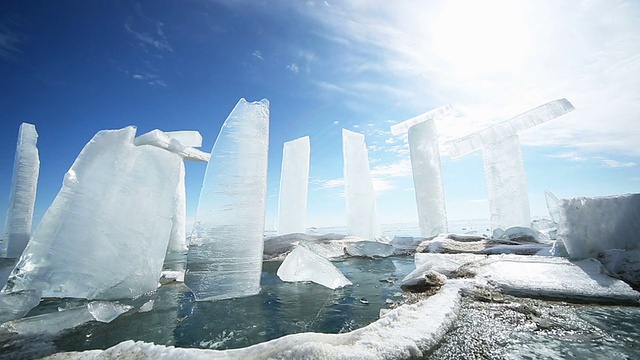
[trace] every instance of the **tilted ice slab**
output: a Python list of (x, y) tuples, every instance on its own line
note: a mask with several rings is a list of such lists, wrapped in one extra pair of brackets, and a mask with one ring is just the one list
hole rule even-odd
[(301, 282), (310, 281), (332, 289), (340, 288), (352, 284), (335, 266), (325, 258), (317, 254), (303, 246), (297, 246), (285, 259), (277, 271), (277, 275), (282, 281), (289, 282)]
[(197, 300), (207, 300), (222, 299), (253, 295), (259, 293), (263, 253), (263, 238), (265, 218), (269, 132), (269, 103), (267, 99), (250, 103), (241, 98), (224, 123), (212, 150), (200, 195), (187, 263), (187, 273), (184, 281), (193, 291)]
[(408, 131), (408, 137), (419, 224), (422, 236), (433, 236), (447, 231), (447, 222), (443, 182), (441, 172), (440, 154), (436, 124), (434, 120), (451, 114), (454, 109), (449, 105), (445, 105), (391, 127), (392, 134), (396, 135), (403, 131)]
[(278, 235), (294, 233), (306, 233), (306, 227), (307, 202), (308, 188), (310, 147), (310, 138), (306, 136), (291, 141), (285, 142), (283, 148), (283, 154), (279, 194), (278, 212), (279, 214)]
[(15, 155), (9, 203), (4, 238), (4, 249), (0, 249), (0, 253), (9, 258), (16, 258), (21, 255), (29, 240), (31, 233), (40, 161), (36, 144), (38, 136), (34, 125), (27, 123), (22, 123), (19, 129), (17, 145)]
[(174, 195), (178, 184), (182, 159), (173, 153), (154, 146), (135, 146), (133, 142), (136, 130), (133, 126), (118, 130), (101, 131), (85, 146), (64, 178), (62, 188), (47, 211), (2, 291), (41, 290), (43, 297), (68, 297), (106, 300), (133, 297), (156, 289), (169, 239), (175, 205)]
[(342, 133), (343, 147), (345, 194), (347, 209), (347, 230), (348, 234), (360, 237), (364, 239), (372, 239), (382, 234), (378, 218), (375, 196), (364, 135), (359, 133), (353, 132), (346, 129), (342, 129)]
[(503, 138), (517, 134), (520, 132), (575, 110), (573, 106), (567, 99), (560, 99), (542, 105), (517, 116), (461, 138), (447, 142), (445, 145), (448, 155), (453, 158), (459, 157), (480, 149), (486, 145), (497, 141)]
[(505, 293), (518, 296), (523, 296), (558, 299), (570, 299), (582, 301), (609, 302), (630, 302), (634, 303), (640, 300), (640, 293), (634, 290), (624, 282), (606, 275), (606, 271), (600, 262), (591, 258), (578, 261), (571, 261), (565, 258), (532, 256), (504, 255), (500, 256), (491, 256), (474, 266), (471, 270), (475, 272), (477, 276), (495, 286)]
[(22, 317), (39, 304), (41, 296), (40, 291), (28, 290), (30, 291), (25, 291), (9, 293), (0, 292), (0, 324), (12, 320), (18, 319)]
[(100, 359), (112, 357), (149, 358), (214, 359), (406, 359), (421, 358), (427, 356), (429, 350), (436, 346), (455, 321), (460, 307), (460, 289), (463, 283), (449, 280), (437, 294), (415, 304), (402, 306), (388, 312), (376, 322), (351, 332), (339, 334), (307, 333), (294, 334), (244, 348), (220, 351), (214, 350), (177, 348), (140, 342), (126, 341), (106, 350), (94, 350), (77, 353), (64, 353), (53, 355), (49, 359)]
[(559, 205), (560, 211), (560, 218), (558, 224), (558, 237), (562, 239), (570, 256), (578, 258), (589, 257), (594, 257), (607, 250), (615, 249), (628, 250), (640, 249), (640, 194), (629, 194), (616, 196), (603, 197), (563, 199)]

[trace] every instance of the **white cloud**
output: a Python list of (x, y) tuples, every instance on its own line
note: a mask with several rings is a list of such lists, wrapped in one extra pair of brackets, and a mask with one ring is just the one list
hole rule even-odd
[(372, 168), (372, 175), (375, 177), (405, 177), (412, 176), (412, 171), (410, 159), (406, 158), (407, 159), (402, 159), (394, 163), (383, 165), (379, 165)]
[(264, 59), (260, 51), (259, 50), (255, 50), (254, 52), (253, 50), (252, 56), (260, 60), (264, 60)]
[(344, 187), (344, 179), (342, 178), (336, 178), (338, 179), (322, 180), (318, 180), (313, 182), (317, 185), (316, 189), (319, 190), (324, 190), (338, 188), (340, 187)]
[(299, 69), (298, 65), (296, 63), (292, 63), (288, 65), (287, 64), (286, 68), (295, 74), (298, 74), (300, 70)]
[(601, 162), (605, 165), (611, 168), (625, 168), (634, 167), (638, 165), (634, 162), (623, 162), (615, 160), (609, 159), (602, 159)]
[(132, 78), (139, 81), (144, 81), (148, 83), (150, 85), (156, 86), (167, 87), (167, 83), (157, 75), (149, 73), (143, 73), (141, 74), (134, 74), (133, 73)]
[(18, 32), (12, 29), (13, 22), (8, 18), (4, 18), (0, 24), (0, 58), (6, 60), (13, 60), (17, 54), (22, 53), (18, 46), (21, 43), (25, 40), (25, 36)]
[(155, 23), (156, 32), (158, 36), (158, 39), (146, 32), (141, 32), (135, 31), (132, 27), (132, 18), (129, 18), (128, 22), (124, 25), (126, 30), (131, 34), (138, 40), (139, 40), (142, 46), (151, 46), (158, 50), (168, 51), (173, 52), (173, 49), (167, 40), (162, 29), (164, 25), (163, 23), (159, 21)]
[(564, 153), (552, 155), (547, 156), (553, 158), (555, 158), (566, 159), (572, 161), (585, 161), (588, 159), (585, 157), (580, 155), (575, 152), (567, 152), (569, 153)]

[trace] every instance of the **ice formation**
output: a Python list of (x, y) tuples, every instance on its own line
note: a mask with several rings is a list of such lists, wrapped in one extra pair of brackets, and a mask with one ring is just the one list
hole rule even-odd
[(344, 129), (342, 131), (343, 148), (345, 193), (347, 209), (347, 230), (348, 234), (360, 237), (364, 239), (373, 239), (377, 236), (381, 236), (381, 229), (379, 224), (375, 196), (364, 135)]
[(551, 218), (553, 222), (558, 223), (560, 218), (560, 207), (561, 201), (550, 191), (545, 189), (545, 198), (548, 211)]
[(184, 283), (194, 292), (197, 300), (209, 300), (230, 298), (254, 295), (260, 291), (260, 282), (263, 252), (263, 238), (265, 218), (267, 165), (269, 137), (269, 103), (267, 99), (250, 103), (241, 98), (224, 123), (212, 150), (211, 158), (207, 167), (196, 213), (196, 220), (187, 262), (187, 272)]
[(306, 225), (307, 202), (309, 169), (310, 145), (309, 136), (305, 136), (285, 143), (283, 149), (283, 153), (279, 197), (279, 217), (278, 234), (281, 235), (293, 233), (306, 233)]
[(640, 250), (640, 194), (628, 194), (619, 196), (563, 199), (560, 204), (560, 218), (558, 224), (558, 237), (562, 239), (570, 256), (577, 258), (594, 257), (606, 250), (616, 249), (627, 250)]
[(289, 282), (299, 282), (310, 281), (332, 289), (340, 288), (352, 284), (333, 264), (323, 257), (303, 246), (297, 246), (284, 260), (278, 269), (277, 275), (282, 281)]
[(375, 258), (376, 257), (387, 257), (393, 255), (394, 251), (394, 247), (392, 245), (380, 242), (364, 240), (365, 241), (359, 241), (349, 242), (345, 243), (345, 252), (350, 256)]
[(92, 301), (87, 304), (87, 308), (96, 321), (105, 323), (109, 323), (114, 320), (121, 315), (133, 308), (132, 306), (119, 303), (120, 302), (102, 301)]
[(450, 157), (456, 158), (482, 148), (483, 163), (489, 199), (491, 216), (491, 225), (493, 229), (515, 226), (530, 226), (531, 222), (525, 172), (519, 140), (518, 133), (532, 127), (565, 114), (574, 110), (573, 106), (567, 99), (559, 99), (540, 106), (515, 117), (461, 138), (444, 143)]
[(11, 189), (4, 238), (4, 250), (0, 248), (0, 253), (9, 258), (16, 258), (21, 255), (29, 240), (31, 232), (40, 162), (36, 144), (38, 136), (34, 125), (27, 123), (22, 123), (19, 129), (18, 139), (15, 156)]
[(443, 183), (441, 172), (440, 153), (435, 119), (452, 114), (453, 108), (449, 105), (445, 105), (395, 125), (391, 127), (392, 134), (396, 135), (408, 130), (408, 138), (419, 223), (422, 237), (433, 236), (447, 231), (447, 222)]
[(41, 295), (39, 291), (29, 290), (30, 291), (25, 291), (9, 293), (0, 292), (0, 324), (12, 320), (18, 319), (22, 317), (39, 304)]
[(43, 297), (68, 297), (106, 300), (133, 297), (156, 289), (169, 239), (175, 207), (174, 195), (179, 182), (182, 159), (173, 153), (154, 146), (136, 146), (133, 142), (136, 130), (133, 126), (118, 130), (100, 131), (82, 150), (64, 178), (62, 188), (43, 217), (10, 277), (3, 291), (41, 290)]
[(95, 320), (93, 316), (89, 311), (86, 305), (76, 308), (38, 315), (7, 322), (0, 325), (0, 329), (23, 335), (46, 334), (54, 335), (66, 329), (70, 329), (88, 322)]

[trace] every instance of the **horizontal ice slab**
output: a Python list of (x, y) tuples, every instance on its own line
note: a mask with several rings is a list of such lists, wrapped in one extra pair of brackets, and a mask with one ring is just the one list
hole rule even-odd
[(558, 224), (558, 235), (564, 242), (565, 246), (571, 257), (581, 258), (586, 257), (594, 257), (606, 250), (616, 249), (629, 250), (640, 249), (640, 194), (628, 194), (619, 196), (603, 197), (563, 199), (559, 205), (560, 209), (560, 218)]
[(32, 228), (32, 222), (40, 164), (38, 150), (36, 146), (38, 135), (34, 125), (27, 123), (22, 123), (20, 127), (15, 155), (8, 211), (6, 221), (4, 244), (5, 249), (0, 249), (0, 253), (9, 258), (16, 258), (21, 255), (29, 240)]
[[(136, 146), (149, 145), (158, 147), (170, 151), (179, 155), (185, 160), (206, 162), (210, 159), (210, 154), (201, 151), (183, 144), (175, 138), (173, 138), (161, 130), (156, 129), (139, 136), (134, 139), (134, 143)], [(185, 141), (193, 142), (193, 139), (186, 138)]]
[(390, 129), (394, 136), (406, 132), (413, 126), (420, 123), (433, 120), (444, 116), (451, 115), (454, 110), (452, 106), (447, 104), (417, 116), (410, 119), (394, 125)]
[(171, 231), (175, 204), (174, 195), (179, 181), (182, 159), (174, 153), (152, 146), (135, 146), (133, 142), (136, 130), (133, 126), (118, 130), (101, 131), (85, 146), (65, 176), (62, 188), (45, 214), (7, 283), (5, 289), (10, 291), (41, 290), (43, 297), (68, 297), (106, 300), (133, 297), (156, 289)]
[(504, 255), (489, 257), (475, 269), (477, 275), (494, 284), (505, 293), (518, 296), (529, 296), (558, 299), (570, 299), (582, 301), (611, 302), (637, 302), (640, 298), (640, 294), (623, 281), (607, 276), (601, 263), (594, 259), (588, 259), (577, 261), (571, 261), (565, 258), (532, 256)]
[(277, 276), (283, 281), (290, 282), (299, 282), (310, 281), (332, 289), (340, 288), (352, 284), (337, 268), (326, 259), (303, 246), (298, 246), (289, 254), (280, 266), (277, 272)]
[(201, 135), (198, 131), (188, 130), (182, 131), (169, 131), (164, 133), (173, 139), (178, 141), (184, 146), (189, 147), (193, 147), (197, 148), (202, 146), (202, 141), (203, 139)]
[(12, 293), (0, 292), (0, 324), (12, 320), (18, 319), (27, 314), (30, 310), (38, 305), (40, 301), (41, 292), (30, 290)]
[(507, 120), (461, 138), (444, 143), (449, 157), (456, 158), (477, 150), (486, 145), (508, 136), (515, 135), (519, 132), (527, 129), (575, 110), (573, 106), (567, 99), (559, 99), (540, 106)]

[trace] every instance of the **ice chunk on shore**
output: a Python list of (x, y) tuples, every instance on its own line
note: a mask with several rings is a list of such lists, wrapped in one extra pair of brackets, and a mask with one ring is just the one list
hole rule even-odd
[[(197, 300), (214, 300), (254, 295), (259, 292), (263, 253), (263, 239), (265, 216), (269, 138), (269, 103), (267, 99), (250, 103), (241, 98), (224, 123), (212, 150), (212, 155), (207, 167), (196, 214), (196, 220), (187, 262), (186, 285), (193, 290)], [(194, 243), (203, 244), (196, 247)]]
[(4, 249), (0, 249), (0, 253), (9, 258), (16, 258), (21, 255), (30, 238), (40, 164), (37, 146), (36, 147), (38, 135), (33, 124), (22, 123), (19, 129), (17, 145), (15, 155), (11, 187), (4, 238)]
[(578, 261), (571, 261), (565, 258), (532, 256), (504, 255), (502, 256), (492, 256), (477, 265), (476, 271), (477, 275), (497, 286), (502, 291), (508, 294), (519, 296), (530, 296), (555, 299), (619, 303), (636, 303), (640, 298), (640, 294), (623, 281), (609, 277), (601, 263), (591, 258)]
[(345, 242), (345, 250), (348, 255), (358, 257), (368, 257), (372, 258), (377, 257), (387, 257), (393, 255), (394, 251), (394, 247), (392, 245), (375, 241), (371, 241), (363, 240), (365, 241)]
[(517, 116), (461, 138), (445, 143), (448, 155), (453, 158), (459, 157), (480, 149), (488, 144), (495, 142), (503, 138), (508, 137), (552, 119), (561, 116), (574, 110), (573, 106), (567, 99), (560, 99), (542, 105)]
[(285, 143), (283, 147), (283, 155), (281, 173), (278, 210), (279, 214), (278, 235), (294, 233), (306, 233), (306, 227), (307, 202), (308, 188), (310, 147), (310, 141), (308, 135)]
[(326, 259), (303, 246), (298, 246), (288, 255), (280, 266), (277, 272), (277, 276), (283, 281), (288, 282), (299, 282), (310, 281), (332, 289), (340, 288), (352, 284), (337, 268)]
[(360, 237), (364, 239), (372, 239), (382, 234), (378, 218), (375, 196), (364, 135), (359, 133), (353, 132), (346, 129), (342, 129), (343, 148), (345, 193), (347, 209), (347, 230), (348, 234)]
[(64, 178), (62, 188), (47, 211), (5, 286), (5, 291), (42, 290), (42, 297), (67, 297), (108, 300), (133, 297), (156, 289), (168, 244), (175, 204), (174, 196), (180, 175), (181, 158), (174, 153), (152, 146), (134, 146), (133, 141), (136, 131), (133, 126), (118, 130), (101, 131), (85, 146)]
[(17, 333), (23, 335), (48, 334), (54, 335), (63, 330), (72, 328), (94, 320), (93, 316), (89, 311), (88, 306), (82, 306), (77, 308), (39, 315), (17, 320), (10, 321), (0, 325), (1, 328), (10, 332)]
[(562, 239), (570, 256), (575, 258), (594, 257), (605, 250), (616, 249), (629, 250), (640, 249), (640, 198), (640, 194), (628, 194), (616, 196), (604, 197), (562, 199), (560, 206), (561, 211), (558, 226), (558, 237)]

